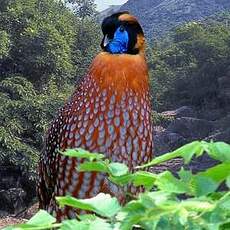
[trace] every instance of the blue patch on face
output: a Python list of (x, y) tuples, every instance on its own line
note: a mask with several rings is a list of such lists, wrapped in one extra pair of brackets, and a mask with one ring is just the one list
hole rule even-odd
[(114, 54), (119, 54), (126, 53), (128, 49), (129, 36), (127, 31), (123, 28), (125, 27), (120, 26), (115, 32), (114, 37), (110, 43), (106, 46), (106, 50), (111, 53)]

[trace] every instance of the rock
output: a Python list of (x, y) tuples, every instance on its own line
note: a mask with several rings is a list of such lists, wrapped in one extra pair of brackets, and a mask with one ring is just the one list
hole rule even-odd
[(208, 137), (207, 136), (206, 140), (212, 141), (210, 140), (217, 141), (222, 141), (227, 143), (230, 144), (230, 128), (225, 131), (219, 132)]
[(199, 117), (201, 119), (202, 119), (210, 121), (215, 121), (222, 118), (225, 113), (225, 110), (223, 109), (207, 109), (207, 107), (204, 111), (200, 111), (199, 114), (198, 118)]
[(0, 216), (5, 216), (9, 214), (17, 214), (23, 210), (30, 205), (31, 201), (36, 197), (36, 184), (35, 179), (31, 179), (31, 178), (29, 173), (24, 173), (19, 167), (13, 166), (7, 166), (4, 165), (0, 166), (0, 204), (1, 202), (0, 209)]
[(162, 131), (164, 132), (160, 132), (154, 136), (154, 152), (156, 156), (161, 155), (165, 153), (169, 152), (185, 144), (186, 143), (186, 139), (178, 134), (177, 133), (173, 133), (166, 131)]
[(213, 126), (212, 122), (207, 121), (202, 119), (191, 118), (185, 117), (181, 117), (183, 118), (178, 118), (171, 122), (166, 131), (173, 133), (176, 133), (189, 141), (196, 139), (203, 139), (207, 137), (213, 130)]
[(187, 106), (183, 106), (175, 110), (171, 111), (166, 111), (161, 113), (162, 115), (167, 116), (171, 116), (176, 118), (187, 117), (196, 117), (197, 115), (196, 113), (191, 107)]
[(217, 120), (214, 122), (213, 123), (215, 130), (222, 131), (227, 131), (225, 130), (229, 127), (230, 123), (230, 114), (226, 116), (218, 120)]
[(22, 188), (11, 188), (7, 190), (1, 190), (0, 193), (0, 201), (1, 205), (0, 210), (0, 215), (2, 211), (2, 214), (13, 213), (15, 214), (20, 212), (24, 210), (27, 206), (25, 203), (26, 193)]

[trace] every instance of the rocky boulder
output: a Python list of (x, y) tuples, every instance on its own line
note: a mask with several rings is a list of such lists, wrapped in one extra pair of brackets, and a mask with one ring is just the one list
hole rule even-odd
[(154, 155), (160, 155), (172, 151), (187, 143), (189, 143), (195, 140), (207, 140), (222, 141), (230, 143), (230, 112), (226, 111), (221, 108), (215, 110), (215, 114), (213, 111), (204, 111), (203, 113), (200, 111), (195, 111), (192, 107), (184, 106), (175, 110), (163, 112), (160, 114), (163, 116), (170, 117), (169, 123), (165, 127), (165, 122), (160, 125), (156, 126), (154, 130)]
[(196, 139), (203, 139), (207, 137), (213, 130), (213, 126), (212, 122), (206, 120), (194, 118), (192, 117), (180, 117), (182, 118), (177, 118), (173, 121), (170, 124), (166, 130), (169, 132), (174, 133), (176, 133), (187, 139), (188, 141)]
[(2, 165), (1, 167), (0, 165), (0, 176), (1, 174), (0, 181), (0, 217), (2, 217), (10, 214), (14, 214), (16, 215), (24, 210), (29, 206), (36, 195), (36, 184), (35, 179), (31, 178), (31, 175), (24, 173), (19, 167), (11, 166), (6, 166)]
[(165, 116), (170, 116), (175, 118), (188, 117), (196, 117), (197, 115), (196, 111), (191, 107), (187, 106), (183, 106), (175, 110), (162, 112), (161, 114)]

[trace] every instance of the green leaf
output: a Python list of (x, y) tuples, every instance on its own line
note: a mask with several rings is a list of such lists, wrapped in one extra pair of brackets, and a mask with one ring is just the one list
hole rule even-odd
[(216, 182), (221, 183), (225, 180), (230, 176), (230, 164), (228, 163), (221, 163), (223, 164), (219, 164), (213, 167), (208, 169), (204, 172), (198, 173), (197, 175), (208, 177), (212, 179), (212, 180)]
[(75, 229), (82, 230), (88, 230), (89, 228), (89, 224), (84, 222), (80, 222), (76, 220), (66, 220), (62, 222), (62, 226), (61, 226), (60, 230), (77, 230)]
[(47, 212), (43, 210), (39, 210), (37, 214), (30, 219), (27, 223), (23, 224), (19, 224), (14, 226), (10, 226), (6, 228), (3, 229), (8, 230), (34, 230), (47, 229), (51, 229), (51, 228), (56, 226), (57, 227), (61, 225), (59, 224), (54, 224), (56, 221), (56, 219)]
[(81, 158), (87, 159), (91, 161), (96, 160), (100, 160), (104, 158), (104, 155), (102, 154), (95, 153), (91, 153), (85, 150), (79, 148), (77, 149), (68, 149), (64, 152), (59, 152), (62, 154), (66, 156), (72, 157)]
[(56, 222), (56, 219), (47, 212), (43, 210), (39, 210), (39, 212), (28, 221), (27, 224), (31, 225), (40, 226), (48, 226)]
[(193, 175), (191, 171), (184, 170), (184, 168), (180, 168), (182, 169), (178, 172), (178, 174), (182, 182), (183, 181), (185, 183), (189, 183), (193, 177)]
[(186, 184), (179, 180), (175, 177), (173, 176), (171, 172), (167, 171), (165, 172), (160, 174), (155, 182), (155, 184), (160, 190), (171, 193), (175, 193), (180, 194), (188, 192), (188, 188), (187, 188)]
[(125, 175), (117, 177), (119, 176), (111, 176), (110, 174), (109, 179), (109, 180), (115, 184), (122, 186), (123, 186), (131, 182), (132, 182), (133, 176), (133, 174), (127, 174)]
[(150, 190), (154, 185), (155, 180), (157, 179), (157, 175), (154, 174), (149, 172), (141, 171), (139, 171), (133, 174), (133, 184), (136, 186), (141, 186), (141, 185), (145, 187), (146, 189)]
[(112, 176), (116, 177), (123, 176), (127, 174), (129, 170), (127, 166), (125, 164), (119, 163), (110, 163), (108, 166), (109, 171)]
[(97, 230), (111, 230), (113, 229), (109, 223), (108, 223), (103, 219), (97, 217), (92, 220), (91, 218), (89, 219), (86, 218), (85, 220), (81, 221), (73, 220), (69, 220), (63, 221), (63, 223), (60, 229), (61, 230)]
[(192, 178), (190, 187), (196, 197), (204, 196), (209, 194), (215, 192), (219, 185), (220, 184), (215, 182), (215, 181), (208, 177), (200, 175), (197, 175)]
[(56, 197), (56, 199), (61, 206), (65, 206), (65, 205), (80, 209), (86, 210), (88, 211), (92, 211), (102, 216), (107, 217), (113, 217), (121, 208), (116, 198), (112, 198), (110, 195), (101, 193), (99, 194), (93, 198), (87, 199), (77, 199), (69, 196), (63, 197)]
[(179, 157), (183, 157), (185, 161), (186, 164), (189, 163), (194, 154), (196, 154), (199, 156), (203, 153), (202, 148), (202, 142), (196, 141), (195, 141), (180, 148), (170, 153), (165, 154), (159, 157), (157, 157), (150, 162), (144, 165), (136, 167), (138, 169), (139, 169), (156, 165), (172, 159)]
[(218, 207), (222, 209), (222, 211), (224, 211), (229, 217), (230, 219), (230, 192), (227, 193), (221, 198), (217, 204)]
[(230, 145), (223, 142), (217, 142), (215, 143), (210, 143), (209, 145), (209, 149), (208, 154), (213, 158), (222, 162), (229, 163), (230, 163)]
[(86, 220), (91, 221), (96, 220), (97, 216), (94, 214), (82, 214), (84, 215), (80, 215), (78, 216), (79, 220), (84, 221)]
[(97, 162), (85, 162), (81, 164), (77, 168), (78, 171), (93, 172), (103, 172), (107, 173), (108, 172), (108, 168), (104, 161), (99, 161)]
[(230, 176), (228, 176), (226, 182), (227, 187), (228, 186), (229, 189), (230, 187)]
[(171, 193), (160, 191), (156, 191), (154, 192), (149, 192), (145, 194), (150, 197), (151, 197), (152, 201), (153, 199), (154, 204), (158, 206), (168, 201), (168, 200), (172, 200), (172, 201), (176, 200), (175, 197), (177, 197), (171, 194)]
[(186, 209), (182, 208), (183, 209), (180, 209), (178, 213), (179, 215), (179, 221), (181, 224), (181, 225), (185, 226), (188, 220), (189, 214), (189, 213)]
[(204, 212), (212, 211), (215, 207), (215, 204), (211, 204), (213, 203), (207, 201), (197, 200), (193, 199), (195, 200), (188, 200), (182, 201), (179, 205), (179, 206), (184, 208), (189, 211)]

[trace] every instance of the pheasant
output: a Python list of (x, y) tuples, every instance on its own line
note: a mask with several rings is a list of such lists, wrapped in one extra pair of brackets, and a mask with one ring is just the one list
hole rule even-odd
[[(135, 17), (126, 12), (120, 12), (105, 18), (102, 24), (102, 31), (104, 35), (101, 45), (102, 50), (94, 59), (85, 77), (78, 86), (70, 99), (59, 112), (48, 131), (44, 148), (40, 158), (39, 167), (38, 195), (40, 208), (47, 210), (60, 221), (66, 218), (74, 218), (77, 212), (69, 207), (60, 208), (55, 200), (55, 196), (62, 196), (68, 194), (80, 199), (84, 199), (93, 197), (101, 192), (108, 193), (115, 196), (121, 201), (124, 199), (124, 192), (106, 179), (104, 174), (96, 172), (78, 172), (76, 168), (83, 160), (60, 155), (59, 151), (71, 148), (82, 148), (92, 152), (98, 152), (103, 153), (105, 157), (115, 162), (125, 163), (131, 171), (137, 166), (148, 162), (153, 157), (153, 129), (151, 121), (151, 108), (148, 77), (148, 71), (145, 56), (145, 40), (143, 30)], [(130, 185), (126, 190), (134, 195), (139, 191)]]

